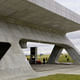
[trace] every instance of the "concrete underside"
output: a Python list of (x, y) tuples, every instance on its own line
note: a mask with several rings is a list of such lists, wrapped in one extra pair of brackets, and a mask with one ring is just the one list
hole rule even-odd
[(53, 0), (43, 0), (45, 1), (41, 0), (15, 0), (17, 1), (9, 0), (0, 0), (0, 19), (5, 20), (8, 22), (16, 24), (27, 25), (31, 26), (32, 27), (36, 27), (36, 28), (45, 30), (49, 31), (53, 32), (52, 31), (56, 33), (61, 32), (58, 34), (65, 33), (73, 31), (78, 30), (80, 29), (80, 16), (77, 14), (66, 8), (55, 1)]
[[(75, 62), (76, 64), (80, 64), (80, 57), (79, 53), (72, 43), (66, 38), (65, 34), (72, 31), (79, 30), (80, 28), (80, 16), (74, 13), (69, 10), (58, 4), (52, 0), (51, 1), (53, 1), (53, 5), (52, 2), (49, 2), (49, 0), (15, 0), (0, 0), (0, 45), (3, 43), (6, 47), (0, 48), (0, 60), (1, 58), (0, 65), (0, 80), (23, 80), (34, 77), (38, 77), (48, 75), (53, 73), (53, 71), (49, 73), (50, 72), (44, 73), (46, 72), (41, 73), (39, 72), (35, 72), (31, 67), (28, 61), (26, 63), (25, 58), (25, 57), (21, 49), (22, 48), (26, 48), (26, 42), (29, 41), (39, 42), (46, 43), (54, 44), (57, 46), (55, 50), (54, 48), (53, 52), (55, 52), (55, 59), (55, 61), (57, 57), (58, 59), (58, 55), (61, 48), (65, 48), (68, 52), (72, 58)], [(54, 51), (57, 49), (58, 50), (57, 53)], [(53, 60), (53, 56), (51, 59)], [(47, 2), (46, 3), (46, 4), (43, 3)], [(52, 4), (51, 5), (51, 6), (48, 5)], [(53, 53), (52, 54), (54, 57)], [(6, 44), (7, 42), (7, 46)], [(6, 55), (5, 53), (6, 51)]]

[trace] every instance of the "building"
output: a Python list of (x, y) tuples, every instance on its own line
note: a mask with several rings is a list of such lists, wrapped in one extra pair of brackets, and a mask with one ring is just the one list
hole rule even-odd
[(66, 8), (55, 1), (53, 0), (6, 0), (0, 0), (0, 46), (0, 60), (1, 58), (0, 65), (0, 80), (22, 80), (26, 78), (26, 76), (31, 75), (33, 71), (34, 72), (28, 62), (29, 61), (25, 62), (24, 56), (22, 53), (21, 48), (25, 48), (27, 47), (26, 44), (27, 41), (32, 41), (46, 43), (54, 44), (56, 45), (53, 51), (55, 54), (56, 55), (52, 54), (49, 60), (49, 63), (53, 63), (52, 60), (55, 62), (63, 48), (65, 48), (68, 52), (72, 58), (75, 62), (76, 64), (80, 64), (80, 55), (77, 53), (79, 53), (71, 42), (66, 38), (65, 34), (69, 32), (75, 31), (80, 29), (80, 16)]

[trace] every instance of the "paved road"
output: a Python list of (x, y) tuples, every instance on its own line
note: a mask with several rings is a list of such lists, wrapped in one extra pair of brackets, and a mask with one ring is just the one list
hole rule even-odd
[[(40, 65), (32, 65), (32, 67), (37, 73), (37, 75), (33, 77), (33, 78), (37, 77), (50, 75), (55, 74), (76, 74), (80, 75), (80, 65), (76, 65), (70, 64), (72, 65), (67, 64), (63, 65), (62, 63), (62, 65), (50, 64), (42, 64)], [(35, 74), (36, 74), (36, 73), (35, 72)]]
[[(18, 77), (17, 78), (16, 76), (16, 80), (26, 80), (27, 78), (27, 80), (31, 78), (35, 78), (39, 77), (44, 76), (55, 74), (80, 74), (80, 65), (68, 65), (70, 64), (66, 65), (67, 64), (63, 65), (58, 65), (54, 64), (56, 65), (52, 64), (43, 64), (39, 65), (31, 65), (32, 67), (35, 71), (33, 73), (26, 76), (26, 73), (24, 76), (22, 75)], [(15, 79), (11, 79), (14, 80), (15, 80)]]
[(67, 64), (63, 65), (55, 64), (45, 64), (37, 65), (39, 64), (35, 65), (31, 65), (33, 69), (37, 72), (38, 72), (51, 71), (63, 69), (71, 69), (80, 67), (80, 65), (73, 65)]

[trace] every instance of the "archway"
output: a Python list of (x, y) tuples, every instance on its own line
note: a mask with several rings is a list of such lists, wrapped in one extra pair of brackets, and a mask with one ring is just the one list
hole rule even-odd
[[(75, 59), (73, 58), (74, 56), (73, 56), (72, 52), (73, 52), (74, 49), (66, 45), (62, 45), (62, 44), (55, 44), (55, 45), (53, 43), (51, 45), (54, 45), (52, 48), (47, 58), (45, 57), (46, 60), (45, 60), (45, 64), (43, 64), (43, 59), (45, 55), (43, 55), (43, 53), (37, 54), (37, 59), (36, 59), (36, 62), (33, 62), (33, 64), (32, 63), (30, 63), (31, 67), (35, 70), (37, 71), (45, 71), (45, 70), (49, 70), (50, 69), (51, 70), (51, 69), (54, 69), (54, 68), (57, 65), (57, 68), (61, 68), (64, 67), (64, 68), (67, 68), (67, 67), (72, 67), (67, 65), (65, 62), (66, 65), (64, 66), (65, 65), (58, 62), (59, 57), (62, 52), (63, 49), (66, 49), (67, 52), (72, 57), (72, 59)], [(29, 55), (25, 55), (27, 57), (26, 60), (28, 60), (30, 62), (30, 49), (31, 47), (36, 48), (37, 46), (33, 46), (33, 44), (32, 44), (32, 46), (30, 46), (28, 47), (28, 44), (27, 43), (29, 41), (29, 42), (32, 42), (35, 43), (36, 42), (36, 44), (41, 44), (41, 42), (38, 42), (38, 41), (31, 41), (31, 40), (20, 40), (19, 44), (20, 44), (21, 47), (24, 48), (25, 50), (28, 48), (29, 51)], [(57, 64), (60, 64), (61, 65), (61, 67), (59, 67), (59, 65), (57, 65)], [(38, 64), (37, 61), (41, 61)], [(50, 54), (50, 53), (52, 53)], [(49, 56), (50, 55), (50, 57)], [(58, 63), (56, 64), (56, 63)], [(42, 43), (43, 43), (43, 42)], [(45, 44), (46, 45), (46, 44)], [(50, 45), (50, 44), (49, 44)], [(39, 45), (40, 46), (40, 45)], [(46, 50), (47, 51), (47, 50)], [(37, 65), (36, 65), (37, 64)], [(46, 67), (46, 68), (45, 68)]]

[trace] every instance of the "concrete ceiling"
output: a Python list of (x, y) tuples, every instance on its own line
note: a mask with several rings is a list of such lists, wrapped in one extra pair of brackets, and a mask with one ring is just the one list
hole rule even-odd
[(3, 19), (1, 18), (6, 19), (6, 17), (8, 21), (9, 19), (7, 18), (12, 18), (9, 20), (11, 21), (11, 19), (15, 19), (13, 20), (12, 21), (12, 22), (19, 23), (20, 20), (20, 23), (24, 24), (25, 23), (26, 25), (29, 24), (34, 27), (40, 28), (53, 31), (56, 32), (65, 33), (73, 31), (78, 30), (80, 29), (80, 16), (75, 13), (71, 11), (66, 8), (65, 8), (59, 4), (55, 2), (53, 1), (55, 0), (0, 0), (0, 19)]

